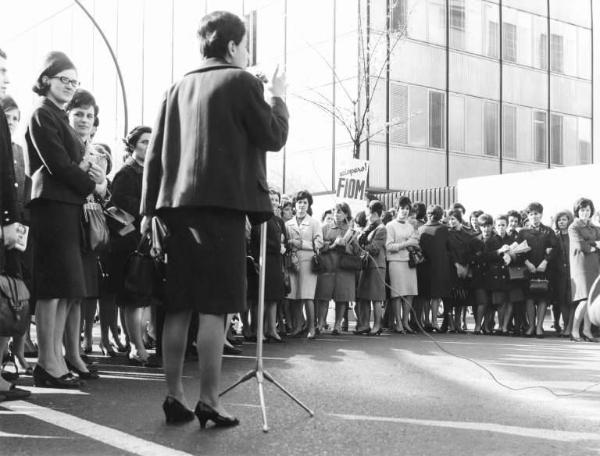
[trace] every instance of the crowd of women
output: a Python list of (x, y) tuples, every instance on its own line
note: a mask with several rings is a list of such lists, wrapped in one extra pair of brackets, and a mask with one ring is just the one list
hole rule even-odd
[[(112, 356), (127, 352), (128, 363), (148, 367), (164, 366), (168, 394), (162, 406), (168, 423), (184, 423), (197, 417), (203, 428), (210, 419), (218, 426), (235, 426), (240, 422), (223, 409), (218, 396), (222, 349), (235, 350), (227, 323), (239, 314), (245, 338), (282, 342), (284, 337), (305, 337), (312, 340), (330, 329), (333, 336), (348, 330), (353, 311), (356, 318), (354, 334), (379, 336), (385, 328), (404, 334), (425, 331), (465, 333), (468, 306), (474, 315), (473, 333), (543, 337), (547, 305), (552, 304), (556, 332), (575, 341), (596, 341), (585, 304), (600, 269), (600, 228), (591, 221), (596, 209), (590, 199), (577, 200), (573, 210), (556, 214), (553, 229), (542, 224), (543, 205), (532, 202), (523, 213), (513, 210), (494, 218), (477, 210), (467, 219), (460, 203), (448, 210), (400, 198), (396, 208), (387, 208), (377, 199), (353, 217), (347, 203), (338, 203), (318, 221), (312, 214), (313, 196), (305, 189), (290, 199), (267, 187), (265, 163), (267, 150), (281, 150), (288, 137), (288, 113), (284, 102), (285, 76), (276, 70), (266, 87), (271, 96), (265, 100), (263, 82), (244, 70), (248, 62), (246, 27), (238, 17), (222, 11), (204, 17), (198, 31), (203, 64), (167, 90), (155, 127), (137, 126), (125, 137), (125, 160), (113, 160), (110, 147), (93, 141), (99, 125), (99, 107), (90, 91), (80, 89), (76, 67), (63, 52), (50, 52), (43, 61), (32, 90), (41, 97), (26, 124), (26, 151), (10, 141), (20, 119), (19, 107), (6, 93), (6, 54), (0, 51), (1, 206), (5, 249), (1, 249), (2, 274), (24, 278), (33, 296), (37, 347), (27, 333), (12, 339), (11, 351), (19, 368), (39, 387), (79, 388), (84, 380), (97, 380), (101, 375), (85, 358), (92, 350), (92, 328), (99, 308), (102, 353)], [(125, 266), (131, 254), (143, 246), (155, 218), (160, 218), (168, 230), (166, 285), (163, 305), (155, 308), (125, 287)], [(110, 241), (104, 250), (94, 250), (81, 223), (87, 207), (98, 207), (119, 223), (111, 224)], [(267, 221), (265, 334), (256, 335), (256, 312), (260, 223)], [(182, 380), (184, 356), (195, 342), (200, 366), (200, 398), (193, 412), (186, 402)], [(14, 387), (14, 372), (4, 372), (0, 382), (0, 401), (28, 397), (29, 391)], [(18, 253), (13, 227), (18, 220), (31, 228), (26, 251)], [(332, 329), (327, 316), (331, 300), (336, 304)], [(0, 354), (5, 355), (9, 340), (0, 336)], [(158, 359), (147, 352), (155, 338)], [(38, 355), (34, 369), (26, 359)], [(106, 177), (118, 166), (111, 183)]]
[[(543, 205), (534, 201), (523, 211), (511, 210), (495, 217), (478, 210), (466, 217), (464, 207), (458, 203), (446, 211), (435, 205), (414, 204), (406, 197), (400, 197), (397, 206), (386, 211), (381, 202), (374, 200), (353, 218), (347, 203), (339, 203), (323, 214), (320, 221), (311, 216), (312, 195), (305, 190), (279, 204), (280, 195), (272, 190), (274, 209), (279, 216), (269, 222), (266, 270), (266, 339), (280, 341), (282, 334), (313, 339), (325, 330), (330, 302), (335, 302), (335, 316), (331, 334), (338, 335), (348, 328), (348, 308), (353, 307), (356, 320), (355, 335), (380, 335), (384, 327), (402, 335), (416, 331), (466, 333), (469, 307), (474, 318), (473, 335), (487, 334), (544, 337), (544, 322), (548, 309), (552, 308), (552, 325), (557, 336), (569, 338), (574, 341), (597, 342), (586, 309), (586, 302), (592, 286), (600, 271), (600, 226), (592, 221), (595, 210), (592, 200), (581, 198), (574, 203), (573, 211), (562, 211), (552, 217), (553, 227), (542, 225)], [(250, 256), (257, 259), (259, 230), (255, 227), (251, 232)], [(244, 336), (254, 339), (253, 325), (245, 319)]]

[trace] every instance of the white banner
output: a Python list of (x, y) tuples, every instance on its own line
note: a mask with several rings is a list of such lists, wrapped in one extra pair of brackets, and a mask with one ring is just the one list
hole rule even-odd
[(364, 160), (353, 159), (346, 162), (338, 169), (336, 183), (336, 199), (341, 200), (356, 202), (365, 200), (369, 162)]

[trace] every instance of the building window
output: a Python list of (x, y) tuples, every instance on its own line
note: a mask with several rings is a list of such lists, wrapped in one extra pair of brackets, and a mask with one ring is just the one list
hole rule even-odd
[(409, 124), (409, 144), (416, 146), (426, 146), (428, 137), (428, 119), (427, 115), (428, 105), (428, 93), (427, 89), (422, 87), (410, 86), (409, 89), (409, 107), (410, 111)]
[(545, 112), (539, 111), (534, 111), (533, 124), (534, 153), (534, 161), (541, 163), (547, 163), (547, 136), (546, 132), (547, 126), (547, 116)]
[(564, 163), (563, 156), (563, 136), (564, 132), (563, 121), (563, 116), (554, 114), (551, 114), (550, 119), (550, 127), (551, 141), (550, 145), (551, 155), (551, 164), (561, 165)]
[(546, 70), (548, 66), (547, 39), (547, 34), (540, 34), (538, 44), (538, 54), (539, 58), (538, 63), (538, 68)]
[(564, 40), (563, 36), (555, 34), (551, 34), (550, 49), (550, 67), (552, 71), (560, 73), (564, 73)]
[(484, 103), (484, 154), (490, 156), (498, 156), (498, 135), (499, 131), (498, 118), (498, 102), (490, 102), (488, 101)]
[(516, 158), (517, 128), (517, 110), (515, 106), (503, 105), (503, 156), (507, 158)]
[(591, 132), (591, 119), (587, 118), (578, 118), (578, 151), (577, 164), (591, 164), (592, 162)]
[(247, 40), (248, 62), (248, 66), (255, 66), (257, 63), (257, 12), (258, 11), (254, 10), (249, 13), (245, 15), (245, 18), (247, 30)]
[(517, 58), (517, 29), (516, 25), (504, 22), (503, 25), (503, 56), (504, 60), (511, 62), (516, 62)]
[(465, 0), (450, 0), (449, 9), (449, 25), (451, 42), (449, 45), (457, 49), (464, 49), (465, 45)]
[(394, 0), (391, 5), (391, 31), (403, 33), (406, 29), (407, 25), (407, 0)]
[(487, 49), (486, 56), (497, 59), (499, 56), (499, 26), (498, 22), (492, 21), (488, 21), (487, 36)]
[(404, 144), (408, 144), (408, 88), (407, 86), (394, 83), (390, 83), (390, 126), (389, 130), (390, 138), (390, 142), (395, 143)]
[(431, 91), (429, 93), (429, 146), (433, 148), (445, 148), (445, 130), (444, 126), (445, 108), (445, 94), (441, 92)]
[(449, 136), (450, 151), (465, 152), (465, 125), (466, 121), (465, 116), (465, 101), (464, 96), (460, 95), (450, 94), (449, 103), (449, 118), (448, 120)]

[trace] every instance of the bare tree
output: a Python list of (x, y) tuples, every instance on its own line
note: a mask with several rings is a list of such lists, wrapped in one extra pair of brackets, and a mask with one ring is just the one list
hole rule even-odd
[[(333, 99), (314, 88), (309, 88), (311, 96), (294, 93), (293, 95), (313, 105), (334, 117), (347, 133), (353, 146), (353, 158), (359, 158), (361, 147), (365, 142), (389, 128), (406, 122), (407, 118), (393, 118), (383, 122), (372, 123), (372, 115), (371, 108), (378, 85), (385, 82), (386, 74), (394, 50), (398, 44), (406, 35), (407, 11), (402, 9), (407, 4), (403, 0), (394, 0), (387, 9), (385, 20), (385, 30), (376, 30), (363, 20), (362, 0), (357, 0), (358, 8), (358, 22), (357, 26), (358, 42), (358, 77), (356, 88), (350, 90), (348, 81), (342, 80), (331, 62), (312, 44), (308, 44), (322, 59), (331, 71), (336, 83), (349, 102), (349, 107), (340, 106)], [(394, 12), (402, 17), (394, 17)]]

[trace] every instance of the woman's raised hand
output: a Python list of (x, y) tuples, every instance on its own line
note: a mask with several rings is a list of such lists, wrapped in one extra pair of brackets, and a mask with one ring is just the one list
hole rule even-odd
[(270, 82), (267, 86), (267, 88), (271, 93), (273, 97), (277, 97), (284, 98), (287, 82), (285, 72), (279, 72), (279, 65), (277, 65)]

